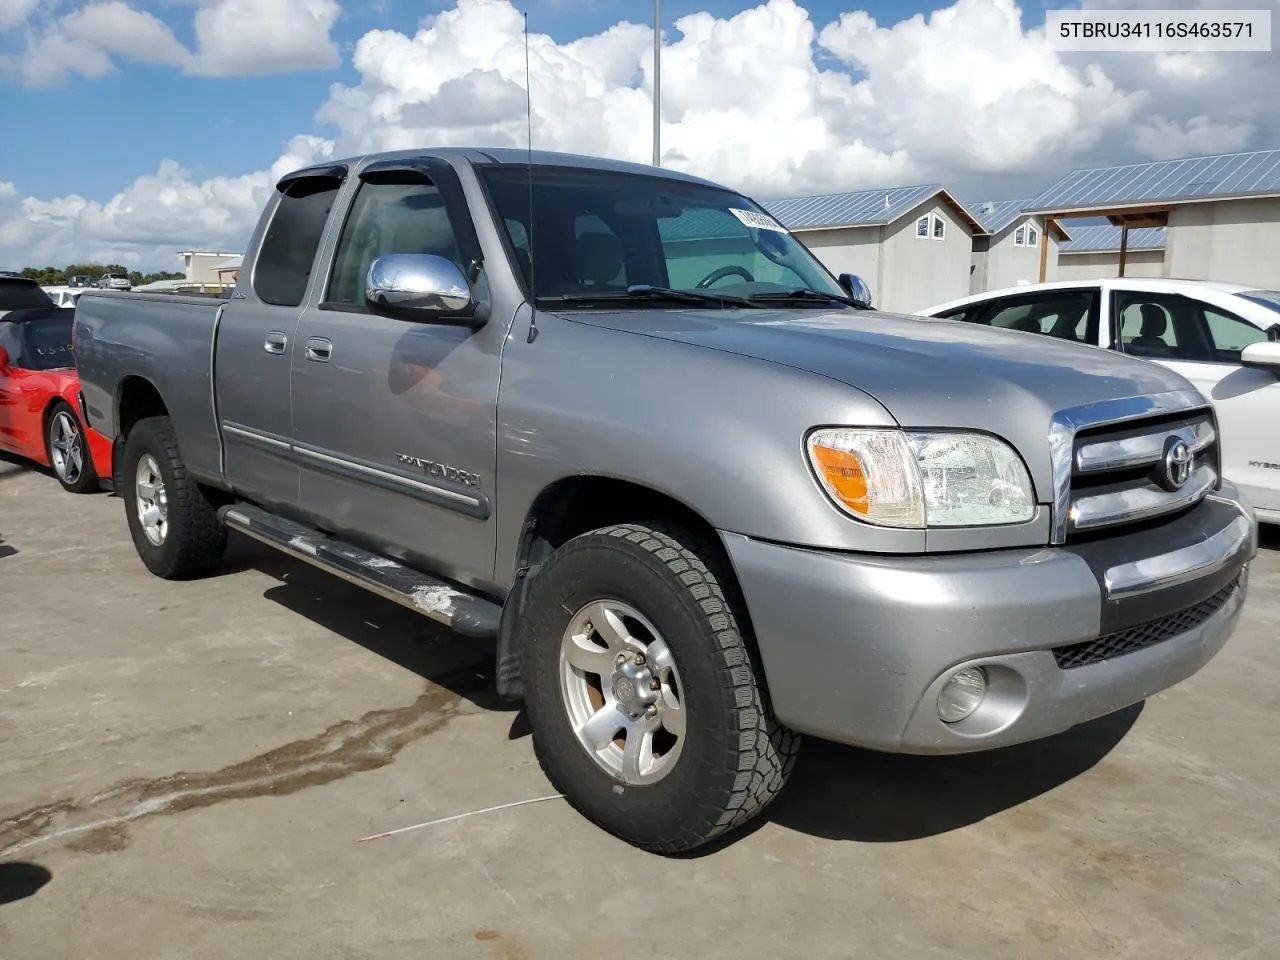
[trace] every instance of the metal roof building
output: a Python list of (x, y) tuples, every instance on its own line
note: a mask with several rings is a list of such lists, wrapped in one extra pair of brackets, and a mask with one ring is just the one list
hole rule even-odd
[(1043, 275), (1050, 279), (1055, 278), (1059, 244), (1070, 236), (1059, 222), (1046, 223), (1046, 218), (1025, 212), (1027, 200), (1015, 199), (976, 202), (969, 204), (985, 233), (974, 237), (970, 293), (979, 293), (992, 289), (1001, 289), (1022, 282), (1034, 282)]
[[(1060, 246), (1058, 255), (1057, 280), (1095, 279), (1099, 277), (1119, 275), (1119, 255), (1123, 239), (1124, 227), (1104, 224), (1073, 228), (1071, 239)], [(1125, 275), (1133, 277), (1163, 277), (1166, 229), (1162, 227), (1130, 228), (1127, 241)]]
[(1273, 253), (1280, 248), (1280, 150), (1267, 150), (1076, 170), (1064, 176), (1028, 203), (1028, 211), (1053, 219), (1104, 216), (1122, 230), (1117, 270), (1124, 276), (1133, 229), (1167, 227), (1162, 275), (1269, 285), (1280, 283), (1280, 259)]
[(762, 201), (762, 206), (802, 240), (834, 273), (856, 273), (870, 285), (875, 305), (886, 310), (906, 312), (969, 293), (974, 236), (986, 233), (975, 214), (939, 183)]

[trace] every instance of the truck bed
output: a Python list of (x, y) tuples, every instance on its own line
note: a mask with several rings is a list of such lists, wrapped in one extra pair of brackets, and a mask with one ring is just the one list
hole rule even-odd
[(217, 314), (228, 299), (209, 295), (181, 295), (101, 291), (87, 291), (77, 303), (74, 333), (75, 351), (89, 425), (109, 438), (119, 435), (120, 398), (129, 394), (130, 378), (139, 377), (151, 382), (165, 399), (178, 434), (184, 438), (184, 457), (191, 472), (209, 479), (220, 478), (219, 441), (213, 404), (213, 349)]

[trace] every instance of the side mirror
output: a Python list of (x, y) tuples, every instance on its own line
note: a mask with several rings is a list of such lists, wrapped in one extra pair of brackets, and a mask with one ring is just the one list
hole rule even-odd
[(0, 372), (7, 370), (10, 366), (11, 360), (10, 356), (6, 348), (0, 346)]
[(1268, 369), (1280, 376), (1280, 342), (1262, 341), (1248, 345), (1242, 350), (1240, 359), (1241, 365)]
[(367, 275), (365, 297), (371, 306), (389, 315), (424, 322), (465, 322), (472, 325), (476, 304), (469, 284), (457, 265), (444, 257), (428, 254), (388, 254), (375, 259)]
[(869, 287), (860, 276), (849, 273), (841, 273), (838, 278), (841, 286), (851, 298), (858, 300), (868, 306), (872, 306), (872, 295)]

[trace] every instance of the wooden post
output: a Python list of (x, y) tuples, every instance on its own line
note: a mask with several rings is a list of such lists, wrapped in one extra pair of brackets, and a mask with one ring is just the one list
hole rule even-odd
[(1122, 224), (1121, 244), (1119, 253), (1118, 274), (1119, 277), (1125, 277), (1125, 272), (1127, 249), (1127, 244), (1129, 227), (1127, 222)]
[(1045, 282), (1047, 274), (1047, 264), (1049, 232), (1053, 229), (1054, 221), (1052, 217), (1047, 217), (1042, 225), (1041, 236), (1041, 250), (1039, 272), (1039, 282)]

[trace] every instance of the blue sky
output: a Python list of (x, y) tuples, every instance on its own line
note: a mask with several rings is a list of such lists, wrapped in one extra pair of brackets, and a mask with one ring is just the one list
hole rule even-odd
[[(525, 82), (520, 10), (529, 12), (535, 136), (540, 147), (648, 161), (651, 149), (651, 0), (429, 0), (0, 0), (0, 129), (7, 132), (0, 147), (0, 266), (65, 263), (80, 256), (144, 267), (173, 268), (176, 250), (193, 248), (241, 249), (275, 180), (288, 169), (338, 154), (441, 144), (525, 144)], [(1280, 147), (1280, 56), (1261, 54), (1064, 54), (1045, 43), (1043, 0), (866, 0), (664, 0), (663, 162), (764, 198), (937, 182), (972, 200), (1028, 198), (1073, 168)], [(1084, 0), (1089, 6), (1188, 5), (1193, 0)]]
[[(350, 62), (351, 48), (369, 30), (392, 29), (411, 34), (420, 19), (453, 4), (388, 0), (381, 5), (362, 0), (346, 4), (332, 34), (345, 56), (340, 68), (261, 77), (191, 77), (167, 67), (123, 62), (101, 80), (75, 76), (52, 89), (4, 89), (0, 99), (0, 129), (33, 130), (40, 128), (56, 136), (61, 146), (52, 150), (48, 142), (17, 137), (0, 152), (0, 180), (12, 181), (22, 194), (49, 197), (74, 192), (90, 199), (105, 200), (164, 156), (178, 161), (196, 177), (237, 173), (258, 168), (276, 156), (284, 140), (298, 132), (332, 133), (313, 118), (332, 82), (355, 83), (360, 79)], [(599, 32), (623, 19), (650, 24), (653, 8), (645, 3), (592, 0), (537, 0), (520, 6), (529, 14), (530, 31), (547, 33), (561, 43)], [(825, 24), (849, 9), (865, 9), (880, 22), (893, 22), (933, 8), (926, 3), (873, 0), (855, 5), (837, 0), (812, 0), (804, 4), (817, 24)], [(720, 0), (666, 0), (661, 5), (665, 31), (682, 15), (703, 10), (726, 17), (753, 4)], [(190, 11), (184, 3), (135, 3), (169, 23), (178, 39), (191, 46)], [(76, 144), (93, 143), (110, 147), (88, 159)], [(19, 46), (11, 36), (7, 48)], [(148, 122), (161, 115), (164, 123)]]

